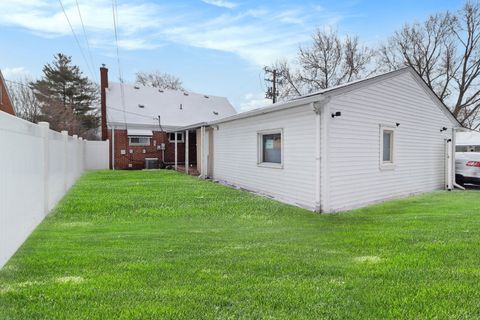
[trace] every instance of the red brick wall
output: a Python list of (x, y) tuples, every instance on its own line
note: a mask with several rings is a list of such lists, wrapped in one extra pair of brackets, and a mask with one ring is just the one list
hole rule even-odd
[(2, 80), (3, 80), (2, 76), (0, 74), (0, 96), (1, 94), (0, 101), (0, 110), (6, 112), (10, 114), (15, 115), (14, 109), (7, 92), (7, 88), (5, 84), (4, 84)]
[[(158, 158), (160, 162), (162, 159), (162, 150), (157, 150), (157, 146), (161, 143), (165, 143), (165, 149), (164, 153), (165, 157), (164, 162), (167, 164), (174, 164), (174, 143), (170, 143), (168, 140), (168, 134), (163, 132), (154, 131), (150, 146), (129, 146), (127, 132), (126, 130), (115, 130), (115, 137), (114, 141), (115, 147), (115, 169), (144, 169), (145, 158)], [(189, 137), (189, 164), (196, 164), (196, 132), (190, 132)], [(178, 156), (177, 157), (179, 164), (183, 164), (185, 159), (185, 143), (177, 143)], [(111, 156), (112, 130), (108, 129), (108, 138), (110, 141), (110, 158)], [(120, 150), (125, 150), (126, 154), (122, 155)], [(133, 149), (133, 153), (129, 152)]]

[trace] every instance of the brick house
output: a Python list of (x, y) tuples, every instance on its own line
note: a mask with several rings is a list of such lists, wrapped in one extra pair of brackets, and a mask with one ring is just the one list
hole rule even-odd
[(0, 70), (0, 111), (3, 111), (13, 115), (15, 115), (14, 109), (7, 88), (6, 83)]
[(215, 120), (236, 114), (235, 110), (226, 98), (183, 91), (166, 90), (138, 85), (114, 83), (108, 81), (108, 69), (104, 66), (100, 68), (101, 92), (101, 112), (102, 116), (101, 125), (102, 140), (110, 140), (110, 167), (116, 169), (143, 169), (152, 165), (156, 167), (161, 165), (184, 166), (196, 173), (197, 155), (197, 130), (183, 130), (177, 133), (177, 129), (188, 125)]

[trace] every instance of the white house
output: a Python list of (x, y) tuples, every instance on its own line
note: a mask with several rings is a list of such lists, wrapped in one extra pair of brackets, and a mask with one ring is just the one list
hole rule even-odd
[(411, 68), (404, 68), (396, 71), (314, 93), (289, 102), (281, 103), (209, 122), (185, 127), (181, 130), (197, 128), (199, 135), (199, 148), (202, 159), (200, 170), (202, 176), (261, 193), (282, 201), (322, 212), (332, 212), (360, 207), (369, 204), (408, 195), (453, 187), (454, 181), (453, 151), (455, 131), (460, 125), (448, 109), (427, 86), (418, 74)]

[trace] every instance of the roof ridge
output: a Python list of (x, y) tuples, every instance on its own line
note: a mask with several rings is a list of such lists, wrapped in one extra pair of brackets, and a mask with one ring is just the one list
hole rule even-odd
[[(223, 96), (214, 95), (205, 93), (201, 93), (193, 91), (187, 90), (166, 89), (159, 88), (151, 86), (147, 86), (142, 84), (134, 83), (126, 83), (122, 85), (132, 88), (139, 86), (143, 87), (145, 89), (153, 91), (157, 91), (161, 90), (165, 92), (177, 93), (182, 94), (186, 93), (194, 95), (202, 96), (206, 96), (210, 98), (221, 98), (228, 99), (227, 97)], [(121, 85), (121, 83), (117, 82), (110, 82), (110, 84)]]

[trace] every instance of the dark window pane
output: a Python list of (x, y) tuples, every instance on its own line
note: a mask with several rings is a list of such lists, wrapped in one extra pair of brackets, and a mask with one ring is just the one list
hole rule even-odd
[(384, 131), (383, 134), (383, 161), (386, 162), (390, 162), (392, 161), (391, 157), (392, 153), (391, 152), (392, 132), (390, 131)]
[(264, 162), (277, 163), (281, 163), (281, 134), (280, 133), (276, 134), (267, 134), (262, 136), (263, 161)]

